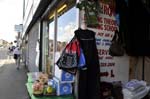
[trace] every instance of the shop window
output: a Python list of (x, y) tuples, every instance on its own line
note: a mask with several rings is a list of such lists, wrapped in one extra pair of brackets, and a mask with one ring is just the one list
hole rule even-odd
[(49, 24), (49, 40), (50, 52), (53, 52), (53, 48), (54, 36), (54, 22), (53, 22)]
[(49, 25), (49, 55), (50, 69), (51, 74), (52, 72), (53, 68), (52, 70), (53, 63), (54, 57), (53, 59), (54, 46), (54, 21), (52, 21)]
[(57, 34), (57, 47), (56, 45), (57, 50), (56, 51), (60, 52), (62, 51), (66, 44), (67, 43), (69, 42), (74, 35), (74, 32), (77, 28), (77, 20), (76, 22), (77, 17), (76, 8), (74, 7), (72, 8), (68, 11), (64, 13), (64, 14), (59, 17), (58, 18)]
[[(50, 71), (52, 74), (55, 70), (54, 67), (55, 63), (59, 57), (62, 51), (66, 45), (71, 39), (74, 35), (74, 32), (77, 28), (77, 14), (76, 7), (72, 7), (65, 5), (64, 5), (59, 8), (58, 6), (57, 13), (57, 22), (56, 20), (57, 27), (55, 27), (55, 22), (54, 18), (55, 14), (54, 13), (50, 14), (49, 19), (49, 53), (50, 67)], [(53, 30), (56, 29), (58, 30)]]

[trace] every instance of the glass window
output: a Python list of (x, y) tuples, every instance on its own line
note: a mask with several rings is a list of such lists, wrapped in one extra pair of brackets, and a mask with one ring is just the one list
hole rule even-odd
[[(62, 50), (63, 50), (65, 46), (71, 39), (74, 35), (74, 32), (77, 28), (77, 16), (76, 9), (77, 8), (73, 7), (67, 11), (66, 9), (62, 11), (61, 12), (60, 14), (58, 9), (57, 11), (58, 15), (57, 20), (57, 34), (55, 34), (55, 29), (54, 31), (55, 27), (54, 28), (55, 24), (55, 20), (54, 20), (50, 18), (51, 22), (50, 20), (49, 27), (49, 52), (50, 68), (50, 72), (53, 73), (55, 69), (53, 69), (54, 64), (58, 59), (60, 55)], [(54, 13), (53, 15), (52, 13), (50, 17), (54, 17)], [(55, 39), (54, 35), (57, 35), (57, 39)], [(56, 48), (54, 52), (54, 47)], [(55, 56), (55, 60), (54, 58)], [(55, 44), (57, 45), (54, 45)]]
[(53, 51), (54, 43), (54, 20), (52, 20), (52, 21), (49, 25), (49, 60), (50, 64), (49, 62), (50, 66), (50, 72), (51, 74), (53, 70), (52, 67), (54, 62), (52, 61), (54, 60), (53, 55), (54, 49)]
[[(49, 24), (49, 46), (50, 54), (52, 54), (53, 50), (53, 46), (54, 38), (54, 20), (53, 22)], [(53, 55), (51, 55), (51, 56), (52, 56)]]
[(64, 13), (64, 14), (59, 17), (58, 18), (57, 36), (57, 45), (56, 47), (58, 52), (63, 51), (61, 50), (65, 47), (66, 43), (68, 43), (74, 35), (74, 32), (77, 28), (77, 23), (76, 18), (77, 20), (77, 15), (76, 8), (74, 7), (72, 8), (68, 11)]

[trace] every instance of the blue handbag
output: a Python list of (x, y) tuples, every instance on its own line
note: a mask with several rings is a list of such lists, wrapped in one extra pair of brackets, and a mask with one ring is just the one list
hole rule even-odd
[(79, 69), (83, 69), (84, 68), (85, 69), (86, 68), (86, 64), (85, 57), (83, 51), (82, 47), (81, 49), (80, 47), (80, 54), (78, 63), (78, 67)]

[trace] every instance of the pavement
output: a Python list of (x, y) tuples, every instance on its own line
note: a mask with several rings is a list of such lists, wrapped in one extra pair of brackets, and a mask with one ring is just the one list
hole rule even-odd
[(27, 91), (26, 85), (25, 85), (27, 81), (27, 70), (23, 64), (20, 65), (20, 69), (18, 71), (16, 68), (15, 62), (13, 58), (6, 58), (8, 59), (4, 59), (0, 61), (0, 99), (30, 99)]

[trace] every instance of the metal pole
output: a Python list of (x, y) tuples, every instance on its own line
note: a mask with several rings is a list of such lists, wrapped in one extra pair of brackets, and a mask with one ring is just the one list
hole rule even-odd
[(54, 15), (54, 35), (53, 48), (53, 64), (52, 71), (52, 75), (55, 75), (55, 53), (57, 49), (57, 23), (58, 25), (57, 21), (58, 13), (57, 15), (57, 10), (55, 10)]

